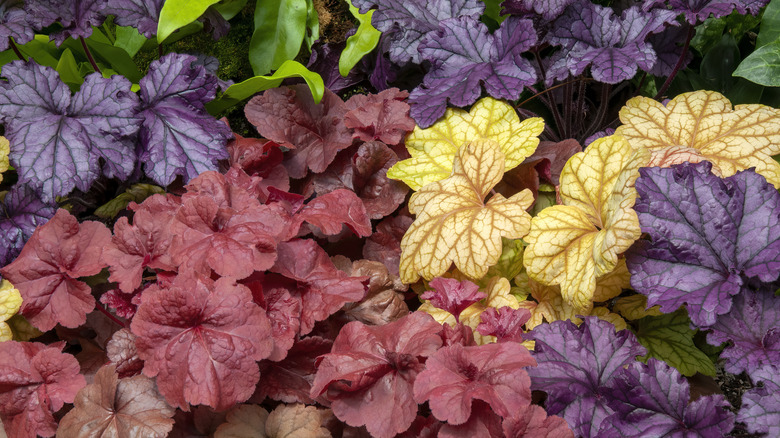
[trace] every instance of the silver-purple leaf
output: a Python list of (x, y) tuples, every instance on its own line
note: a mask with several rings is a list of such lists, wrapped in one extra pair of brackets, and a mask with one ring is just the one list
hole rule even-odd
[(39, 191), (27, 184), (16, 184), (6, 195), (0, 205), (0, 239), (3, 243), (0, 247), (0, 267), (10, 264), (18, 255), (26, 242), (30, 238), (37, 227), (44, 224), (55, 214), (56, 205), (44, 203), (41, 199)]
[(28, 20), (39, 30), (57, 22), (62, 25), (63, 29), (49, 34), (50, 38), (59, 46), (69, 37), (76, 38), (82, 37), (86, 38), (92, 35), (93, 27), (102, 25), (106, 17), (105, 8), (108, 0), (27, 0)]
[(0, 118), (6, 126), (6, 136), (10, 142), (10, 161), (17, 169), (20, 180), (42, 186), (41, 197), (46, 203), (77, 188), (85, 192), (100, 173), (99, 158), (105, 159), (105, 171), (108, 176), (124, 178), (130, 175), (135, 166), (135, 135), (139, 128), (137, 96), (130, 91), (131, 82), (118, 74), (107, 79), (96, 73), (87, 76), (79, 92), (72, 96), (69, 89), (60, 79), (56, 70), (29, 62), (16, 61), (4, 66), (2, 74), (7, 80), (0, 90)]
[(780, 385), (777, 380), (780, 370), (778, 366), (771, 364), (754, 371), (751, 377), (754, 383), (763, 385), (746, 392), (742, 398), (742, 405), (737, 416), (737, 421), (745, 423), (749, 432), (755, 434), (764, 433), (771, 437), (780, 436)]
[(567, 6), (575, 2), (577, 0), (506, 0), (501, 5), (503, 8), (503, 14), (511, 14), (524, 16), (528, 16), (535, 13), (541, 15), (544, 19), (549, 21), (553, 20), (561, 14)]
[(531, 21), (512, 17), (505, 20), (495, 34), (490, 34), (486, 25), (470, 15), (441, 21), (439, 30), (430, 34), (420, 43), (419, 50), (423, 58), (431, 62), (431, 67), (422, 84), (411, 92), (409, 100), (412, 105), (410, 113), (420, 127), (427, 128), (444, 114), (448, 103), (457, 106), (471, 105), (481, 96), (483, 83), (487, 93), (496, 98), (518, 99), (525, 86), (533, 85), (537, 78), (531, 64), (520, 55), (536, 43), (537, 38)]
[[(731, 14), (735, 9), (740, 14), (745, 14), (749, 13), (755, 15), (759, 12), (761, 8), (767, 4), (769, 0), (669, 0), (668, 4), (675, 13), (684, 15), (685, 20), (690, 24), (694, 25), (704, 21), (712, 15), (716, 18), (722, 17)], [(659, 4), (663, 5), (666, 0), (644, 0), (643, 7), (646, 11)]]
[(186, 182), (205, 171), (217, 169), (217, 161), (228, 158), (226, 144), (234, 136), (226, 124), (217, 120), (206, 112), (204, 105), (216, 96), (217, 78), (207, 72), (203, 65), (197, 65), (195, 56), (171, 53), (152, 63), (147, 74), (139, 83), (142, 106), (140, 115), (143, 119), (140, 134), (142, 152), (139, 158), (145, 167), (145, 173), (159, 184), (168, 185), (180, 174)]
[(612, 9), (587, 2), (577, 2), (568, 7), (556, 22), (544, 40), (553, 45), (563, 46), (563, 55), (550, 67), (549, 79), (561, 79), (566, 76), (567, 71), (573, 75), (580, 75), (590, 66), (592, 77), (600, 82), (614, 84), (632, 78), (640, 67), (646, 71), (652, 68), (656, 62), (657, 56), (652, 46), (646, 40), (649, 35), (660, 32), (669, 24), (675, 23), (676, 14), (672, 11), (656, 9), (646, 13), (636, 6), (624, 10), (619, 18)]
[(645, 348), (640, 345), (633, 333), (628, 330), (615, 331), (615, 327), (609, 322), (593, 317), (584, 317), (584, 322), (579, 326), (570, 321), (560, 321), (539, 325), (525, 336), (536, 341), (533, 356), (539, 364), (536, 368), (528, 368), (533, 390), (541, 390), (548, 394), (546, 405), (548, 414), (562, 416), (577, 436), (596, 437), (602, 422), (614, 412), (607, 402), (615, 383), (615, 377), (622, 371), (623, 367), (636, 361), (636, 357), (647, 353)]
[(660, 305), (663, 312), (672, 312), (685, 303), (694, 326), (705, 327), (715, 324), (717, 316), (727, 313), (732, 307), (732, 297), (744, 289), (745, 277), (754, 277), (763, 282), (775, 281), (780, 273), (780, 194), (765, 178), (751, 170), (743, 171), (723, 180), (711, 173), (709, 161), (695, 164), (685, 163), (667, 168), (642, 168), (636, 186), (639, 196), (634, 208), (638, 214), (642, 231), (649, 234), (651, 241), (639, 241), (626, 253), (632, 288), (648, 297), (647, 306)]
[(15, 43), (20, 44), (25, 44), (34, 38), (34, 31), (31, 24), (28, 19), (28, 14), (24, 8), (24, 0), (0, 0), (0, 51), (6, 51), (9, 47), (9, 37), (14, 39)]
[(115, 16), (114, 23), (121, 26), (130, 26), (134, 27), (148, 39), (156, 35), (159, 16), (164, 0), (109, 0), (105, 13)]

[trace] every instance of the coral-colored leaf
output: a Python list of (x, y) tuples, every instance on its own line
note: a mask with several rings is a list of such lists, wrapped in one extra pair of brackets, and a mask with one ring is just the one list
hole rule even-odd
[(205, 404), (222, 411), (250, 397), (259, 378), (259, 371), (256, 361), (263, 359), (271, 353), (273, 345), (270, 325), (264, 311), (253, 302), (251, 293), (245, 286), (237, 285), (229, 278), (221, 278), (211, 285), (209, 280), (178, 276), (168, 288), (155, 287), (145, 290), (143, 300), (131, 324), (131, 330), (135, 334), (139, 357), (145, 361), (144, 374), (156, 378), (160, 392), (172, 406), (188, 410), (188, 404)]
[(529, 190), (525, 190), (507, 199), (497, 193), (485, 204), (484, 199), (504, 175), (504, 156), (495, 140), (477, 140), (459, 149), (450, 178), (429, 184), (415, 193), (409, 201), (409, 210), (418, 216), (405, 235), (401, 243), (400, 276), (405, 283), (413, 283), (421, 276), (428, 280), (445, 273), (453, 262), (460, 271), (470, 278), (477, 279), (483, 277), (490, 266), (497, 262), (502, 252), (502, 237), (521, 238), (528, 232), (530, 217), (526, 211), (533, 201)]
[(72, 328), (82, 325), (86, 320), (86, 315), (94, 308), (95, 302), (88, 285), (76, 278), (97, 274), (105, 265), (100, 258), (104, 248), (111, 245), (111, 232), (100, 222), (86, 221), (80, 224), (77, 219), (65, 210), (60, 209), (50, 221), (36, 230), (15, 261), (0, 270), (3, 276), (13, 283), (20, 292), (24, 301), (20, 312), (35, 326), (44, 331), (50, 330), (57, 324)]
[(524, 264), (530, 277), (544, 284), (560, 285), (563, 298), (574, 307), (585, 307), (594, 300), (597, 278), (613, 271), (618, 265), (618, 255), (624, 252), (641, 235), (636, 214), (632, 208), (637, 195), (634, 186), (639, 170), (648, 160), (648, 153), (643, 150), (635, 152), (627, 142), (619, 136), (614, 135), (594, 141), (584, 152), (574, 155), (567, 163), (561, 175), (561, 196), (563, 204), (545, 208), (531, 221), (531, 230), (525, 239), (529, 244), (524, 255)]
[(77, 392), (86, 384), (86, 380), (79, 372), (79, 364), (75, 357), (61, 352), (64, 342), (47, 346), (40, 343), (8, 341), (0, 343), (0, 417), (7, 433), (10, 438), (33, 438), (37, 436), (52, 437), (56, 429), (56, 423), (52, 414), (62, 408), (64, 404), (73, 402)]
[(370, 235), (372, 231), (371, 224), (364, 205), (360, 198), (353, 191), (346, 189), (338, 189), (317, 197), (308, 203), (294, 218), (296, 226), (305, 221), (317, 227), (324, 233), (328, 235), (336, 235), (340, 233), (344, 224), (358, 236), (365, 237)]
[(349, 110), (344, 117), (345, 126), (354, 130), (354, 137), (367, 142), (374, 140), (379, 140), (387, 144), (394, 145), (399, 143), (407, 133), (413, 130), (416, 126), (413, 119), (409, 115), (410, 107), (405, 101), (408, 96), (407, 91), (399, 91), (396, 87), (381, 91), (380, 93), (367, 95), (357, 94), (351, 97), (345, 104)]
[(443, 119), (427, 129), (416, 128), (405, 140), (405, 144), (412, 158), (399, 162), (388, 171), (388, 177), (402, 180), (415, 191), (427, 184), (445, 179), (452, 174), (454, 162), (459, 150), (463, 146), (477, 140), (491, 140), (496, 142), (505, 158), (505, 170), (509, 170), (517, 166), (533, 153), (539, 143), (538, 135), (543, 131), (544, 124), (541, 118), (528, 119), (521, 122), (513, 107), (505, 102), (488, 97), (481, 100), (474, 104), (469, 112), (458, 109), (447, 109)]
[(309, 396), (316, 371), (315, 361), (318, 357), (331, 352), (332, 341), (316, 336), (310, 336), (296, 341), (283, 360), (274, 363), (269, 359), (260, 362), (260, 370), (262, 378), (262, 384), (258, 385), (250, 401), (263, 402), (266, 397), (287, 403), (304, 403), (311, 404), (315, 401)]
[(544, 409), (540, 406), (536, 405), (531, 405), (519, 413), (515, 413), (510, 417), (504, 419), (503, 424), (504, 435), (508, 438), (538, 437), (555, 438), (575, 438), (573, 433), (564, 419), (557, 416), (548, 416)]
[(428, 283), (432, 289), (425, 292), (419, 297), (424, 300), (429, 300), (432, 305), (440, 309), (445, 310), (454, 316), (456, 321), (459, 321), (461, 312), (473, 304), (487, 297), (486, 293), (478, 291), (480, 287), (468, 280), (460, 281), (450, 278), (437, 277)]
[(383, 263), (387, 267), (389, 272), (394, 275), (399, 275), (400, 255), (401, 254), (400, 243), (406, 231), (414, 221), (411, 217), (404, 215), (397, 215), (399, 216), (389, 217), (384, 219), (376, 226), (376, 230), (365, 242), (363, 249), (363, 258)]
[(655, 151), (682, 146), (691, 148), (704, 159), (713, 163), (724, 177), (731, 176), (738, 171), (753, 167), (778, 189), (780, 185), (780, 164), (773, 160), (771, 156), (780, 154), (780, 110), (757, 104), (731, 106), (731, 102), (722, 94), (712, 91), (696, 91), (679, 95), (664, 105), (647, 97), (636, 97), (628, 101), (619, 114), (623, 124), (615, 131), (627, 139), (634, 148), (643, 147)]
[(74, 409), (64, 416), (60, 422), (57, 432), (60, 436), (103, 437), (114, 436), (118, 437), (127, 436), (165, 437), (172, 428), (175, 409), (169, 406), (158, 392), (153, 380), (141, 375), (125, 379), (118, 379), (115, 365), (103, 366), (96, 374), (94, 383), (82, 388), (76, 396)]

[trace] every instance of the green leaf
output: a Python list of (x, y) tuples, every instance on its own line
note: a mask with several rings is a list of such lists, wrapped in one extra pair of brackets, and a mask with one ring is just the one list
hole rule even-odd
[(705, 81), (707, 85), (705, 89), (717, 91), (726, 94), (735, 81), (732, 75), (741, 58), (738, 46), (733, 36), (729, 34), (725, 34), (717, 44), (709, 50), (702, 60), (700, 68), (700, 74)]
[(691, 46), (704, 55), (715, 45), (720, 41), (724, 32), (729, 33), (736, 41), (740, 41), (745, 34), (756, 27), (761, 22), (761, 18), (748, 14), (740, 14), (736, 11), (727, 16), (719, 18), (709, 18), (702, 23), (696, 26), (696, 33), (691, 42)]
[(752, 82), (765, 86), (775, 87), (780, 86), (780, 39), (763, 46), (757, 49), (742, 61), (732, 75), (743, 77)]
[(138, 183), (131, 186), (126, 192), (122, 193), (115, 198), (103, 205), (99, 207), (95, 210), (95, 215), (101, 218), (106, 219), (114, 218), (119, 212), (127, 207), (131, 202), (135, 202), (139, 203), (154, 194), (162, 194), (166, 191), (161, 187), (155, 185)]
[(524, 247), (521, 239), (512, 239), (502, 238), (502, 252), (497, 263), (489, 268), (487, 273), (483, 279), (489, 279), (497, 276), (509, 279), (514, 279), (523, 269), (523, 251)]
[(485, 5), (485, 11), (483, 16), (487, 17), (499, 24), (506, 19), (506, 16), (501, 16), (500, 13), (501, 9), (500, 4), (504, 0), (481, 0)]
[(225, 20), (230, 20), (240, 12), (244, 7), (247, 3), (247, 0), (223, 0), (218, 4), (213, 7), (220, 13)]
[(346, 46), (339, 59), (339, 72), (341, 76), (346, 77), (351, 69), (367, 54), (371, 52), (378, 44), (381, 33), (371, 24), (372, 16), (375, 10), (369, 10), (366, 14), (361, 14), (358, 9), (354, 7), (350, 1), (346, 0), (351, 13), (356, 17), (359, 22), (359, 26), (355, 34), (349, 37), (346, 41)]
[(256, 76), (231, 86), (217, 99), (207, 104), (206, 107), (211, 114), (215, 115), (228, 108), (250, 97), (259, 92), (272, 88), (278, 87), (281, 83), (283, 79), (291, 77), (300, 77), (304, 79), (308, 85), (312, 93), (315, 103), (319, 103), (322, 98), (324, 91), (324, 83), (320, 75), (310, 71), (304, 66), (296, 61), (288, 60), (283, 63), (276, 72), (269, 76)]
[(70, 49), (66, 48), (63, 52), (57, 65), (56, 70), (60, 75), (61, 80), (70, 86), (72, 91), (77, 90), (83, 82), (85, 80), (80, 73), (78, 64)]
[[(196, 20), (212, 5), (219, 2), (219, 0), (166, 0), (160, 13), (157, 32), (157, 40), (161, 43), (176, 30)], [(262, 0), (258, 0), (258, 6), (262, 3), (266, 3)]]
[(54, 68), (58, 65), (62, 50), (57, 48), (53, 42), (50, 42), (47, 35), (36, 35), (33, 40), (19, 47), (22, 54), (29, 58), (33, 58), (37, 64)]
[(295, 58), (300, 50), (307, 26), (307, 0), (258, 0), (255, 11), (254, 22), (255, 28), (250, 42), (249, 53), (250, 63), (255, 74), (260, 76), (280, 67), (283, 62)]
[(652, 357), (662, 360), (676, 368), (685, 376), (691, 376), (698, 372), (710, 376), (715, 376), (715, 368), (713, 363), (706, 354), (697, 348), (694, 343), (693, 338), (696, 332), (690, 329), (690, 321), (685, 310), (681, 309), (673, 313), (656, 316), (651, 316), (643, 318), (638, 321), (637, 338), (642, 345), (647, 348), (648, 354), (642, 360)]
[[(106, 66), (112, 70), (124, 76), (132, 82), (137, 83), (144, 76), (130, 55), (122, 48), (114, 46), (104, 34), (95, 28), (92, 35), (85, 40), (90, 51), (98, 64)], [(86, 60), (87, 56), (78, 40), (68, 38), (61, 46), (62, 49), (66, 48), (79, 55), (81, 59)]]
[(780, 39), (780, 0), (772, 0), (767, 6), (762, 16), (760, 29), (756, 43), (756, 48), (761, 47), (776, 41)]
[(304, 40), (306, 43), (307, 47), (311, 52), (311, 48), (315, 42), (319, 39), (319, 18), (316, 9), (312, 0), (306, 0), (307, 10), (306, 32), (304, 36)]
[(147, 41), (147, 38), (139, 33), (138, 30), (133, 27), (125, 26), (116, 26), (116, 39), (113, 44), (116, 47), (123, 49), (131, 57), (135, 56), (137, 53), (144, 45)]

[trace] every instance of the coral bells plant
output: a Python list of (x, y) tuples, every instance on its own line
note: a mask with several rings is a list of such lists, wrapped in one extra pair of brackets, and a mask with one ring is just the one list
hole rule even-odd
[[(664, 1), (620, 2), (439, 0), (427, 2), (353, 0), (340, 9), (317, 2), (137, 0), (0, 1), (0, 123), (0, 277), (0, 431), (11, 438), (99, 436), (136, 437), (424, 437), (529, 438), (774, 436), (780, 434), (780, 191), (780, 110), (770, 87), (756, 94), (728, 73), (714, 78), (712, 61), (737, 34), (761, 30), (732, 48), (749, 49), (776, 25), (780, 1)], [(179, 48), (211, 49), (210, 39), (224, 37), (215, 47), (243, 42), (218, 60)], [(356, 29), (333, 30), (356, 19)]]

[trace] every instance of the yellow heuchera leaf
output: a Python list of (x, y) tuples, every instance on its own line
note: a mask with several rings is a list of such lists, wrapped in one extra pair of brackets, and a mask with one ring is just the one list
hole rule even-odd
[(567, 303), (577, 308), (587, 307), (594, 299), (596, 291), (596, 279), (613, 271), (618, 266), (618, 255), (625, 251), (641, 234), (638, 219), (633, 207), (637, 195), (634, 186), (640, 168), (649, 160), (649, 154), (645, 149), (635, 150), (620, 136), (612, 135), (595, 141), (584, 151), (571, 157), (564, 167), (560, 179), (560, 195), (562, 204), (545, 208), (532, 220), (530, 233), (523, 239), (530, 245), (525, 249), (524, 264), (529, 276), (535, 280), (548, 285), (560, 285), (562, 295)]
[(9, 169), (9, 162), (10, 144), (8, 140), (4, 137), (0, 135), (0, 183), (3, 180), (2, 173)]
[(622, 315), (625, 319), (632, 320), (640, 319), (646, 316), (659, 316), (663, 314), (660, 310), (660, 306), (656, 305), (647, 309), (647, 298), (643, 295), (638, 294), (619, 298), (615, 303), (613, 307), (615, 311)]
[(496, 142), (491, 140), (476, 140), (459, 150), (454, 164), (453, 175), (447, 179), (429, 184), (412, 195), (408, 204), (410, 212), (418, 215), (401, 240), (400, 278), (406, 283), (413, 283), (421, 276), (428, 280), (445, 273), (453, 262), (460, 271), (472, 279), (478, 279), (484, 276), (489, 268), (497, 262), (502, 252), (502, 237), (513, 239), (521, 238), (529, 231), (530, 217), (526, 210), (534, 200), (528, 188), (508, 199), (497, 193), (485, 204), (484, 199), (504, 175), (504, 157)]
[[(472, 329), (475, 341), (480, 345), (487, 343), (495, 342), (495, 336), (483, 336), (476, 329), (481, 321), (481, 314), (489, 308), (496, 308), (509, 307), (516, 310), (520, 305), (517, 300), (510, 292), (511, 286), (507, 278), (495, 277), (489, 280), (488, 285), (484, 291), (487, 295), (487, 297), (461, 311), (460, 322)], [(417, 309), (430, 314), (438, 323), (455, 326), (456, 322), (454, 316), (445, 310), (434, 307), (429, 301), (426, 301)]]
[(0, 280), (0, 342), (11, 340), (14, 337), (10, 327), (6, 322), (8, 320), (19, 311), (22, 303), (22, 298), (19, 292), (11, 283), (6, 280)]
[(459, 109), (447, 109), (443, 118), (427, 129), (416, 128), (405, 140), (405, 144), (412, 158), (397, 163), (387, 171), (387, 176), (404, 182), (415, 191), (427, 184), (447, 178), (452, 172), (454, 160), (458, 150), (464, 145), (476, 140), (485, 139), (496, 141), (505, 157), (505, 170), (510, 170), (518, 165), (534, 152), (539, 143), (538, 135), (544, 130), (543, 118), (531, 118), (521, 122), (513, 107), (503, 101), (487, 97), (474, 104), (469, 112)]
[(725, 178), (739, 171), (752, 167), (777, 188), (780, 188), (780, 165), (771, 157), (780, 153), (780, 110), (759, 104), (739, 105), (732, 108), (731, 102), (722, 94), (712, 91), (697, 91), (679, 95), (664, 105), (650, 98), (638, 97), (629, 100), (620, 112), (620, 119), (623, 125), (617, 128), (616, 133), (624, 136), (635, 149), (641, 147), (656, 151), (682, 146), (693, 149), (703, 158), (713, 163)]

